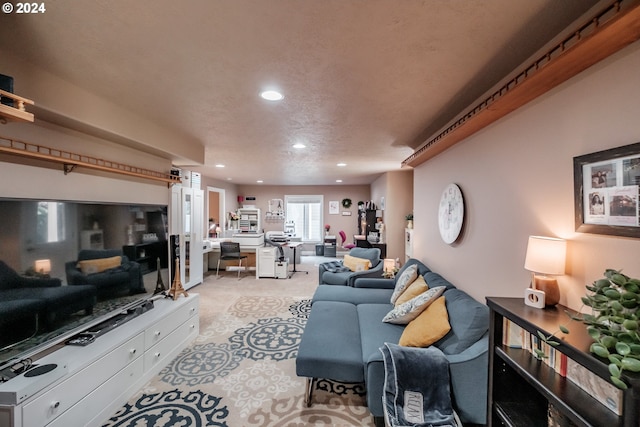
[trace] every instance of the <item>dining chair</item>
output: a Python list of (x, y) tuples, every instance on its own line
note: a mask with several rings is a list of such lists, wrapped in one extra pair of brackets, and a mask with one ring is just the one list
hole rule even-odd
[(238, 260), (238, 279), (240, 279), (240, 272), (242, 268), (242, 260), (247, 258), (247, 256), (241, 254), (240, 249), (240, 244), (235, 242), (220, 242), (220, 256), (218, 260), (216, 271), (216, 278), (219, 278), (219, 271), (220, 261)]

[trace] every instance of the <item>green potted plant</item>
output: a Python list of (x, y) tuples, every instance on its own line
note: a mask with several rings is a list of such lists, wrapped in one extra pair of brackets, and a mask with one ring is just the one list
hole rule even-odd
[[(571, 317), (575, 320), (581, 320), (587, 327), (587, 331), (594, 341), (589, 348), (591, 352), (609, 362), (610, 379), (614, 385), (621, 389), (628, 389), (621, 377), (622, 371), (640, 372), (640, 280), (627, 276), (616, 270), (608, 269), (604, 273), (604, 278), (595, 281), (585, 287), (591, 292), (581, 299), (585, 306), (591, 307), (592, 314), (582, 313)], [(558, 342), (552, 339), (554, 335), (546, 336), (538, 331), (541, 339), (553, 346), (557, 346)], [(570, 333), (566, 327), (560, 325), (560, 333)], [(537, 354), (538, 358), (545, 357), (541, 354)]]
[(410, 213), (406, 215), (405, 218), (407, 221), (407, 227), (408, 229), (412, 229), (413, 227), (413, 217), (414, 219), (413, 213)]

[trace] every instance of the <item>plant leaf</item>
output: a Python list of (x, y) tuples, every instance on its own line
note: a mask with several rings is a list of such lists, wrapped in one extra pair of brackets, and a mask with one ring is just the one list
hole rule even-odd
[(625, 390), (627, 390), (628, 387), (627, 386), (622, 380), (616, 377), (613, 376), (610, 378), (613, 384), (620, 389)]

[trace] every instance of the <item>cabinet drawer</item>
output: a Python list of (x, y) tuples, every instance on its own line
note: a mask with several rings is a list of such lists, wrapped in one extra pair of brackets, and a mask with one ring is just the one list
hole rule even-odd
[[(54, 420), (48, 427), (67, 427), (77, 425), (87, 426), (92, 419), (105, 410), (105, 406), (120, 401), (119, 397), (126, 393), (129, 387), (142, 377), (143, 373), (143, 358), (139, 357), (83, 399), (76, 405)], [(122, 403), (126, 402), (126, 398), (123, 398)]]
[(72, 376), (57, 386), (23, 406), (23, 427), (40, 427), (50, 422), (78, 402), (95, 389), (96, 384), (102, 384), (134, 360), (142, 355), (144, 348), (144, 335), (140, 334), (116, 348), (103, 357)]
[(198, 298), (188, 297), (192, 300), (178, 310), (171, 313), (152, 326), (145, 330), (145, 349), (149, 349), (171, 333), (177, 327), (185, 322), (191, 317), (197, 314), (198, 306)]
[(186, 340), (195, 336), (198, 332), (198, 317), (192, 317), (191, 319), (181, 325), (164, 339), (154, 346), (145, 352), (144, 359), (145, 372), (147, 372), (160, 363), (163, 367), (165, 365), (170, 361), (166, 359), (170, 355), (173, 357), (178, 354), (173, 350), (182, 346), (179, 345)]

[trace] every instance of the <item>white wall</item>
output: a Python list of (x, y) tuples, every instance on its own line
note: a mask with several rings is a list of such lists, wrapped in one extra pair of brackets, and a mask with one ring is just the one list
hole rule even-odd
[[(575, 232), (574, 216), (573, 157), (640, 141), (640, 41), (628, 47), (415, 169), (414, 178), (415, 237), (414, 256), (483, 303), (485, 296), (522, 296), (531, 276), (523, 267), (528, 235), (556, 236), (568, 239), (567, 275), (560, 277), (561, 303), (576, 309), (581, 307), (580, 297), (585, 293), (584, 285), (599, 279), (606, 268), (622, 269), (631, 276), (640, 277), (640, 240)], [(466, 222), (462, 238), (452, 246), (442, 243), (437, 225), (438, 200), (445, 185), (456, 182), (463, 190), (466, 206)]]

